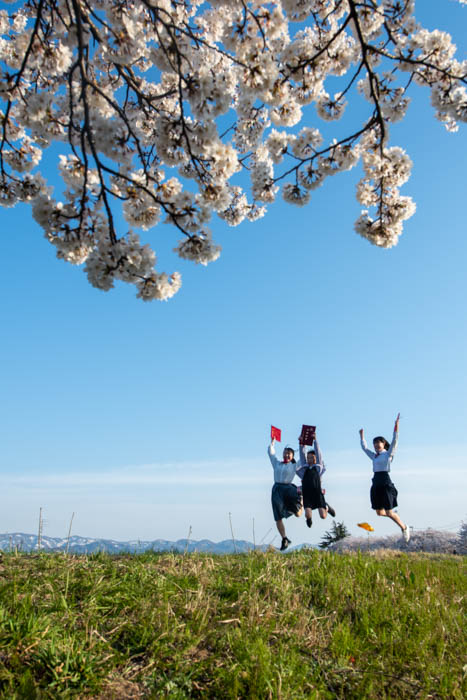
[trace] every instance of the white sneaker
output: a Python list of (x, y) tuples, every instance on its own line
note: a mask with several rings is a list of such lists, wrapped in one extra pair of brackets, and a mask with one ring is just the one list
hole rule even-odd
[(406, 527), (402, 532), (404, 540), (407, 544), (410, 540), (410, 531), (408, 526), (406, 526)]

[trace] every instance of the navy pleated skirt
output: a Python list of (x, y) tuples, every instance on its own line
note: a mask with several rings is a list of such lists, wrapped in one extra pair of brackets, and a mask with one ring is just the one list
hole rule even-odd
[(299, 510), (301, 506), (301, 502), (297, 487), (293, 484), (287, 484), (275, 483), (272, 489), (271, 499), (274, 519), (276, 521), (295, 515)]
[(383, 509), (390, 510), (398, 506), (397, 500), (398, 492), (390, 477), (388, 472), (375, 472), (373, 476), (372, 484), (370, 492), (371, 505), (372, 509), (377, 510)]

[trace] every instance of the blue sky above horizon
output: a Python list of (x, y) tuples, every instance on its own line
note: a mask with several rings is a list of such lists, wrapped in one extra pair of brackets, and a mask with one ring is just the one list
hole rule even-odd
[[(357, 521), (371, 521), (378, 534), (394, 534), (395, 525), (373, 515), (368, 500), (372, 465), (359, 448), (358, 429), (363, 426), (368, 437), (391, 434), (396, 413), (401, 411), (401, 436), (391, 475), (399, 490), (399, 515), (413, 526), (456, 529), (466, 517), (467, 383), (465, 159), (467, 142), (465, 127), (450, 135), (434, 118), (427, 91), (415, 90), (407, 119), (391, 128), (391, 144), (404, 147), (414, 162), (412, 177), (401, 191), (415, 199), (418, 211), (407, 223), (397, 248), (381, 251), (352, 232), (361, 208), (354, 197), (359, 170), (330, 178), (304, 209), (277, 202), (261, 221), (232, 228), (213, 222), (214, 238), (224, 247), (221, 258), (206, 268), (168, 257), (177, 237), (166, 225), (145, 234), (160, 255), (160, 269), (182, 271), (183, 288), (170, 302), (145, 304), (135, 298), (133, 289), (122, 285), (107, 294), (90, 287), (82, 270), (59, 261), (25, 207), (1, 210), (3, 270), (0, 313), (3, 336), (0, 353), (2, 447), (0, 469), (3, 488), (0, 531), (35, 532), (40, 506), (44, 509), (47, 535), (65, 535), (73, 511), (75, 535), (128, 539), (185, 538), (191, 525), (193, 539), (221, 540), (230, 537), (229, 512), (238, 538), (252, 539), (253, 517), (257, 542), (271, 529), (266, 542), (275, 536), (270, 504), (271, 470), (266, 452), (271, 422), (283, 429), (284, 441), (296, 446), (301, 423), (316, 423), (328, 471), (324, 479), (330, 501), (351, 532), (358, 535)], [(417, 17), (425, 26), (450, 30), (462, 58), (466, 47), (467, 9), (447, 0), (442, 20), (436, 21), (436, 3), (417, 3)], [(286, 522), (292, 541), (317, 543), (331, 523), (316, 522), (310, 531), (302, 519)]]

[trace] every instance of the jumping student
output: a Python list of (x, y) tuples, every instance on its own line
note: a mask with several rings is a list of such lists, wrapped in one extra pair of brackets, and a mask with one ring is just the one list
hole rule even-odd
[(391, 444), (382, 436), (378, 436), (373, 439), (374, 452), (368, 449), (364, 436), (363, 428), (359, 430), (361, 445), (362, 449), (373, 462), (373, 472), (374, 472), (370, 494), (371, 506), (376, 512), (377, 516), (385, 516), (390, 518), (400, 527), (405, 542), (408, 543), (410, 539), (410, 532), (408, 526), (403, 523), (398, 514), (393, 512), (393, 508), (397, 507), (397, 498), (398, 492), (389, 475), (391, 462), (392, 462), (398, 439), (398, 435), (400, 414), (398, 414), (395, 422), (393, 438)]
[(286, 535), (283, 519), (294, 515), (299, 518), (303, 511), (300, 496), (296, 487), (292, 482), (295, 476), (296, 470), (296, 462), (294, 458), (294, 450), (289, 447), (285, 447), (283, 451), (283, 460), (281, 461), (276, 457), (275, 450), (275, 440), (273, 437), (267, 451), (274, 471), (274, 484), (272, 490), (271, 499), (274, 519), (278, 530), (282, 538), (280, 550), (285, 550), (291, 542)]
[(303, 503), (305, 510), (306, 523), (308, 527), (312, 527), (312, 510), (317, 508), (321, 518), (325, 519), (328, 513), (335, 518), (335, 512), (333, 508), (326, 503), (321, 484), (321, 478), (325, 471), (326, 471), (318, 441), (315, 437), (312, 447), (305, 456), (305, 446), (299, 438), (300, 466), (296, 472), (302, 481), (302, 489)]

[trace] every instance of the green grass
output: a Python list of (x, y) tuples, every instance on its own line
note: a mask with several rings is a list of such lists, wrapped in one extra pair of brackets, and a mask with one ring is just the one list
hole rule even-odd
[(226, 556), (166, 554), (69, 556), (48, 554), (5, 554), (0, 562), (0, 694), (6, 698), (217, 698), (281, 698), (465, 698), (465, 558), (447, 555), (370, 553), (340, 554), (317, 551), (305, 551), (284, 556), (274, 552)]

